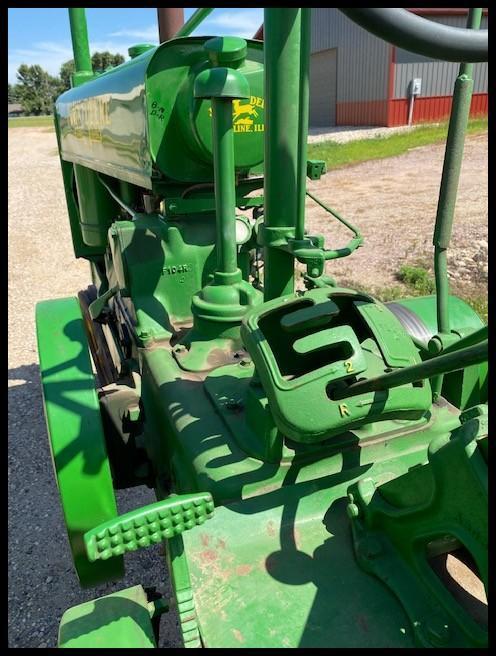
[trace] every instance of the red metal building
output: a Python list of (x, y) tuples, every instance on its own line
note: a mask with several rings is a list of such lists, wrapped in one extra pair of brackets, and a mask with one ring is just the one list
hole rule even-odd
[[(406, 125), (412, 108), (412, 123), (441, 120), (449, 115), (452, 99), (453, 86), (458, 72), (459, 64), (427, 58), (390, 45), (365, 31), (334, 8), (315, 8), (312, 12), (312, 45), (310, 87), (310, 126), (355, 125), (372, 125), (391, 126)], [(427, 19), (457, 27), (465, 27), (468, 8), (410, 8), (409, 10)], [(487, 62), (474, 65), (474, 91), (471, 109), (471, 116), (488, 114), (487, 78)], [(488, 9), (484, 9), (481, 29), (487, 29)], [(417, 85), (421, 91), (412, 99), (412, 89)]]

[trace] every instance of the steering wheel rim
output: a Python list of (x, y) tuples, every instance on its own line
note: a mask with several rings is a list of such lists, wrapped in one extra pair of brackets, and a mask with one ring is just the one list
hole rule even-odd
[(402, 8), (340, 8), (339, 10), (353, 21), (376, 36), (396, 46), (421, 55), (447, 61), (458, 62), (484, 62), (488, 60), (488, 31), (447, 26), (418, 16)]

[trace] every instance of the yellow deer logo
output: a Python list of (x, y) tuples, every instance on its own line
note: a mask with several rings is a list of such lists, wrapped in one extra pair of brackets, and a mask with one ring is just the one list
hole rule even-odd
[[(253, 121), (250, 116), (258, 117), (259, 115), (255, 108), (253, 104), (249, 103), (243, 103), (238, 99), (233, 101), (233, 123), (241, 123), (253, 125)], [(246, 114), (248, 116), (245, 118), (239, 118)]]
[[(239, 98), (232, 101), (233, 109), (233, 130), (235, 133), (246, 132), (264, 132), (264, 123), (255, 123), (254, 119), (259, 118), (259, 113), (256, 108), (264, 109), (264, 99), (256, 96), (250, 96), (249, 101), (242, 102)], [(212, 117), (212, 108), (208, 107), (208, 116)]]

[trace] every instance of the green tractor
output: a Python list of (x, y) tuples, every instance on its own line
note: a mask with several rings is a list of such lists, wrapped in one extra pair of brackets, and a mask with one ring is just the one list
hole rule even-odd
[[(482, 9), (470, 9), (467, 29), (452, 28), (417, 17), (403, 9), (341, 9), (349, 18), (390, 43), (429, 56), (463, 63), (456, 81), (434, 235), (436, 295), (383, 303), (366, 293), (338, 286), (326, 273), (326, 262), (349, 255), (363, 243), (360, 232), (330, 209), (353, 233), (347, 245), (331, 249), (305, 230), (306, 180), (326, 173), (322, 162), (307, 160), (310, 18), (309, 8), (266, 8), (263, 40), (188, 36), (212, 9), (200, 9), (171, 37), (156, 47), (143, 44), (130, 49), (131, 60), (100, 75), (92, 72), (84, 9), (69, 9), (76, 69), (71, 86), (56, 102), (55, 123), (75, 256), (90, 261), (92, 285), (75, 297), (39, 302), (36, 311), (39, 357), (50, 446), (74, 565), (82, 588), (121, 578), (129, 552), (163, 543), (173, 594), (166, 600), (138, 585), (66, 610), (60, 623), (59, 647), (156, 647), (160, 614), (175, 606), (185, 647), (486, 647), (488, 606), (472, 590), (488, 585), (487, 326), (466, 303), (448, 293), (447, 256), (472, 89), (472, 62), (487, 60), (487, 32), (479, 30)], [(152, 487), (158, 501), (119, 516), (114, 491), (140, 485)], [(301, 289), (295, 290), (295, 260), (303, 266)]]

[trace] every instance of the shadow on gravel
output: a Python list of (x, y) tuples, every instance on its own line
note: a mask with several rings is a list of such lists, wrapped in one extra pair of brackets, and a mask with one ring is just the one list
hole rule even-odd
[[(8, 372), (8, 610), (8, 644), (9, 648), (42, 647), (56, 647), (60, 619), (67, 608), (137, 584), (156, 589), (169, 597), (170, 592), (168, 576), (164, 563), (162, 546), (158, 544), (125, 557), (126, 574), (122, 580), (86, 590), (81, 590), (73, 568), (50, 453), (44, 415), (39, 365), (35, 363), (12, 368)], [(120, 513), (155, 501), (153, 491), (143, 487), (117, 491), (116, 496)], [(178, 625), (177, 614), (175, 610), (161, 617), (159, 647), (182, 647)]]

